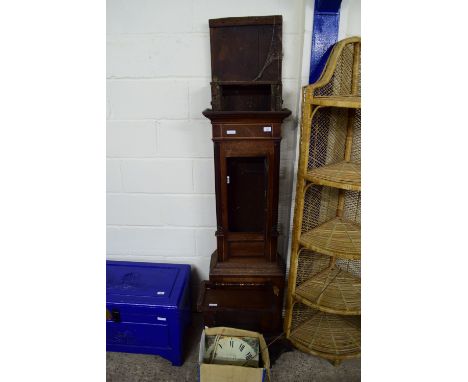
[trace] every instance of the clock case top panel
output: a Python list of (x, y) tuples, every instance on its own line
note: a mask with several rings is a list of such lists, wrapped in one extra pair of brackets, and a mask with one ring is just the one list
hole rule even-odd
[(274, 16), (260, 16), (214, 19), (209, 20), (210, 30), (211, 62), (212, 76), (211, 88), (212, 94), (212, 109), (218, 111), (279, 111), (282, 107), (282, 86), (281, 82), (282, 66), (282, 15)]
[(282, 51), (282, 15), (273, 16), (235, 17), (209, 20), (211, 55), (212, 81), (263, 81), (274, 82), (281, 81)]

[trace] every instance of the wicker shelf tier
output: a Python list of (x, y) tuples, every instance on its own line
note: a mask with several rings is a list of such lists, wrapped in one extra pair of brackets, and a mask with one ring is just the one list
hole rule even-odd
[(360, 163), (342, 161), (342, 162), (335, 163), (321, 167), (316, 168), (309, 171), (305, 174), (305, 179), (319, 185), (332, 187), (346, 190), (359, 191), (361, 190), (361, 174)]
[(335, 267), (333, 268), (328, 268), (320, 272), (301, 284), (296, 288), (294, 298), (298, 301), (309, 306), (326, 312), (347, 315), (360, 315), (361, 307), (361, 283), (360, 279), (339, 268)]
[(360, 330), (360, 316), (341, 316), (318, 311), (317, 313), (291, 330), (290, 340), (296, 347), (305, 352), (317, 355), (330, 360), (340, 360), (360, 356), (361, 349)]
[(361, 108), (361, 96), (314, 96), (311, 100), (311, 104), (314, 105), (328, 107), (355, 108), (353, 109)]
[(356, 260), (360, 260), (361, 244), (360, 225), (356, 223), (338, 217), (328, 221), (309, 231), (301, 235), (299, 240), (300, 244), (309, 249), (316, 252), (327, 255), (345, 259)]

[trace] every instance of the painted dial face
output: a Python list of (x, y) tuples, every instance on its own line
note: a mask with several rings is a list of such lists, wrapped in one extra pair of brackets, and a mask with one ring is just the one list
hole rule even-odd
[[(258, 356), (252, 346), (242, 339), (237, 337), (221, 337), (218, 342), (216, 346), (216, 352), (213, 358), (218, 359), (246, 360), (250, 360), (255, 358), (258, 359)], [(215, 345), (214, 343), (207, 349), (207, 354), (211, 357)]]

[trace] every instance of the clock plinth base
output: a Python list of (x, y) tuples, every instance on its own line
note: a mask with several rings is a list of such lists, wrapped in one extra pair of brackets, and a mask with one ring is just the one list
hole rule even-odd
[(282, 328), (281, 314), (277, 314), (281, 309), (281, 305), (278, 305), (279, 300), (274, 291), (274, 286), (270, 283), (257, 284), (247, 283), (220, 283), (208, 281), (203, 281), (201, 287), (197, 305), (198, 311), (203, 313), (204, 325), (208, 327), (229, 327), (253, 331), (271, 335), (281, 332)]
[(241, 261), (217, 262), (217, 254), (215, 250), (211, 259), (209, 281), (203, 281), (201, 287), (198, 303), (198, 310), (203, 312), (205, 326), (225, 326), (256, 331), (265, 334), (274, 335), (282, 332), (282, 308), (284, 289), (285, 269), (284, 264), (280, 261), (274, 263), (256, 260), (248, 262), (244, 259)]

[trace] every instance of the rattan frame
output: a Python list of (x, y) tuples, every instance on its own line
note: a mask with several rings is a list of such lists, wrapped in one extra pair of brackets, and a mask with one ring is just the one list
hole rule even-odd
[[(360, 321), (360, 193), (361, 189), (360, 174), (360, 57), (361, 37), (351, 37), (338, 42), (333, 48), (323, 72), (318, 81), (302, 88), (302, 111), (300, 145), (295, 204), (285, 326), (286, 336), (299, 350), (322, 357), (338, 364), (341, 360), (360, 356), (360, 326), (348, 323)], [(322, 319), (306, 321), (311, 343), (307, 346), (297, 335), (298, 314), (319, 314)], [(352, 338), (353, 344), (336, 342), (334, 335)], [(322, 320), (333, 322), (332, 326), (321, 327)]]

